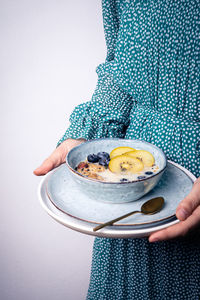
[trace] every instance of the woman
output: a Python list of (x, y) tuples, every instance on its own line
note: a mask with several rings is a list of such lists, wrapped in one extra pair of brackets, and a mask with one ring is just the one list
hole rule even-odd
[(77, 144), (89, 139), (104, 137), (118, 137), (130, 139), (141, 139), (152, 143), (163, 149), (169, 159), (178, 163), (187, 168), (198, 177), (191, 192), (179, 205), (176, 213), (181, 222), (159, 232), (154, 233), (147, 239), (109, 239), (95, 238), (91, 278), (87, 300), (158, 299), (196, 300), (200, 298), (200, 237), (198, 229), (200, 222), (200, 113), (199, 82), (199, 1), (193, 0), (104, 0), (102, 4), (107, 51), (107, 57), (105, 63), (97, 67), (98, 83), (91, 101), (77, 106), (70, 117), (71, 124), (53, 154), (35, 171), (35, 175), (42, 175), (64, 162), (66, 153)]

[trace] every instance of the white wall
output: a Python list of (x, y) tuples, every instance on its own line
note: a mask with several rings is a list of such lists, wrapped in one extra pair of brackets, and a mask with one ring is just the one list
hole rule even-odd
[(92, 250), (93, 238), (71, 230), (61, 225), (49, 217), (39, 204), (37, 197), (37, 187), (41, 178), (36, 177), (31, 173), (55, 147), (57, 142), (67, 128), (69, 115), (75, 105), (90, 99), (95, 87), (97, 78), (95, 71), (96, 66), (105, 60), (105, 44), (103, 30), (100, 0), (64, 0), (0, 0), (0, 90), (1, 116), (0, 120), (1, 146), (1, 198), (0, 221), (0, 300), (38, 300), (42, 299), (55, 300), (78, 300), (85, 299), (88, 287)]

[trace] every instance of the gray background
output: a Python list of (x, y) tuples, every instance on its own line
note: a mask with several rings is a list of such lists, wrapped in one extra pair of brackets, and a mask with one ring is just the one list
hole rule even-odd
[(32, 172), (53, 150), (68, 125), (68, 118), (75, 105), (91, 99), (97, 80), (95, 69), (98, 64), (104, 61), (106, 54), (101, 11), (101, 2), (92, 0), (54, 0), (0, 0), (0, 89), (1, 111), (0, 125), (1, 135), (1, 171), (0, 248), (0, 300), (14, 299), (29, 300), (52, 299), (60, 300), (64, 299), (77, 300), (85, 299), (88, 287), (92, 252), (93, 238), (71, 230), (61, 225), (49, 217), (39, 204), (37, 197), (37, 187), (41, 178), (35, 177)]

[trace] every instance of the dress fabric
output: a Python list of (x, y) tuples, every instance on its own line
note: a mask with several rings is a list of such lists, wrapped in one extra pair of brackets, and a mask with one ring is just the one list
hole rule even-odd
[[(98, 81), (96, 89), (91, 100), (76, 107), (70, 117), (71, 124), (59, 143), (68, 138), (80, 138), (91, 139), (105, 137), (119, 137), (129, 139), (141, 139), (152, 143), (163, 149), (169, 159), (175, 161), (193, 172), (196, 176), (200, 176), (200, 86), (199, 82), (200, 60), (200, 0), (103, 0), (102, 4), (105, 35), (107, 46), (107, 53), (106, 62), (97, 67)], [(200, 300), (200, 239), (198, 231), (192, 235), (171, 241), (149, 243), (147, 238), (141, 239), (116, 239), (96, 238), (94, 244), (91, 277), (88, 293), (87, 300), (186, 300)]]

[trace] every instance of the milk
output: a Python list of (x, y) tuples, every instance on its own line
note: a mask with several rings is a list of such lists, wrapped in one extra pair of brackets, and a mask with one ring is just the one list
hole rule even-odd
[[(120, 182), (120, 179), (124, 178), (128, 180), (128, 181), (132, 181), (139, 180), (138, 177), (139, 176), (144, 176), (147, 178), (155, 174), (159, 171), (159, 168), (156, 164), (155, 166), (149, 167), (144, 167), (144, 168), (141, 172), (135, 173), (128, 172), (119, 174), (111, 172), (108, 168), (106, 169), (105, 170), (105, 171), (97, 173), (99, 175), (102, 177), (103, 177), (104, 181), (111, 182)], [(153, 172), (154, 173), (150, 175), (146, 175), (145, 172), (146, 172), (149, 171)], [(125, 180), (124, 182), (126, 182)]]

